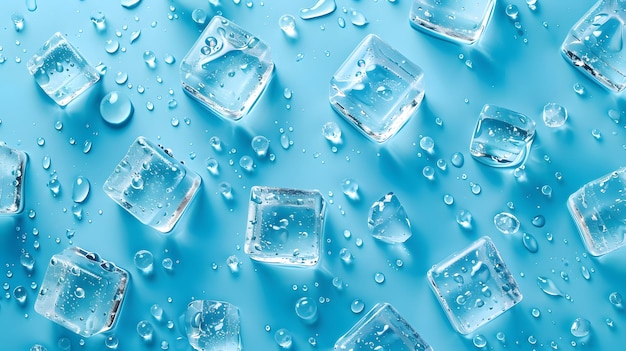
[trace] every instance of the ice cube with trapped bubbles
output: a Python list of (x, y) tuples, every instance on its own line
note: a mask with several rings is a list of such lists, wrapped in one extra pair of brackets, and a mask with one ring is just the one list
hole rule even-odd
[(144, 137), (138, 137), (131, 145), (127, 153), (103, 185), (103, 189), (108, 196), (140, 221), (163, 233), (170, 232), (187, 208), (197, 192), (201, 184), (201, 179), (199, 175), (174, 158), (170, 151), (152, 143)]
[(425, 94), (422, 69), (386, 43), (376, 35), (370, 34), (365, 37), (357, 46), (331, 78), (330, 85), (329, 100), (333, 109), (366, 136), (377, 142), (384, 142), (398, 132), (408, 121), (420, 106)]
[(466, 248), (453, 254), (434, 266), (426, 273), (431, 287), (453, 327), (460, 333), (467, 334), (474, 331), (503, 313), (521, 301), (522, 295), (513, 276), (502, 259), (493, 241), (488, 237), (482, 237)]
[(382, 350), (405, 351), (431, 351), (433, 350), (413, 328), (398, 312), (393, 306), (388, 303), (378, 303), (364, 316), (345, 334), (338, 339), (334, 346), (334, 350), (344, 350), (348, 351), (363, 350)]
[(94, 84), (99, 81), (100, 76), (96, 70), (89, 65), (77, 49), (72, 46), (62, 34), (57, 32), (49, 39), (44, 44), (27, 63), (28, 70), (42, 90), (60, 106), (65, 106)]
[(0, 143), (0, 215), (10, 215), (19, 213), (23, 210), (24, 202), (24, 185), (25, 173), (28, 157), (26, 153), (22, 151), (11, 148), (1, 141)]
[(238, 120), (248, 113), (259, 98), (271, 79), (274, 67), (269, 46), (262, 40), (222, 16), (214, 16), (182, 61), (180, 67), (180, 74), (184, 91), (219, 116), (227, 119)]
[(251, 190), (248, 212), (248, 221), (245, 239), (244, 251), (255, 261), (296, 266), (313, 266), (319, 261), (325, 218), (325, 202), (321, 193), (316, 190), (306, 190), (253, 186)]
[(84, 337), (89, 337), (109, 330), (113, 327), (121, 308), (122, 303), (126, 293), (129, 277), (128, 273), (111, 262), (101, 259), (98, 254), (84, 250), (78, 247), (70, 247), (57, 254), (53, 255), (49, 262), (34, 308), (37, 313)]
[(488, 24), (494, 11), (496, 0), (414, 0), (409, 14), (410, 22), (413, 27), (432, 35), (463, 44), (472, 44), (479, 40)]
[(189, 343), (195, 350), (202, 351), (214, 350), (233, 351), (240, 351), (242, 347), (240, 333), (240, 324), (239, 309), (235, 306), (227, 302), (208, 300), (196, 300), (189, 303), (183, 317), (184, 327)]
[(621, 168), (588, 183), (570, 195), (567, 203), (569, 211), (577, 226), (584, 243), (591, 254), (595, 256), (603, 255), (618, 249), (626, 245), (626, 167)]

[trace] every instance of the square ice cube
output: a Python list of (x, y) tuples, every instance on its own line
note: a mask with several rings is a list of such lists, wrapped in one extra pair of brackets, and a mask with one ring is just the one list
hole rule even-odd
[(513, 276), (506, 266), (492, 240), (488, 237), (482, 237), (465, 249), (450, 256), (430, 269), (427, 274), (431, 287), (452, 325), (459, 333), (468, 334), (500, 315), (521, 301), (522, 295)]
[(57, 32), (49, 39), (44, 44), (27, 63), (27, 67), (31, 75), (33, 75), (37, 83), (47, 95), (55, 101), (59, 106), (65, 106), (99, 80), (100, 76), (96, 70), (88, 64), (81, 54), (68, 42), (62, 34)]
[(302, 266), (314, 266), (319, 261), (321, 241), (323, 236), (325, 213), (325, 202), (321, 193), (316, 190), (302, 190), (253, 186), (251, 190), (248, 212), (248, 221), (245, 240), (244, 250), (252, 259), (263, 262)]
[(10, 148), (5, 143), (0, 141), (0, 215), (20, 213), (23, 209), (24, 197), (24, 184), (25, 170), (28, 157), (25, 152)]
[(568, 208), (578, 228), (584, 243), (591, 254), (597, 256), (608, 253), (626, 245), (626, 166), (586, 184), (568, 197)]
[(495, 8), (496, 0), (414, 0), (409, 14), (410, 22), (413, 27), (439, 37), (464, 44), (472, 44), (479, 40), (489, 22)]
[(383, 41), (377, 35), (370, 34), (363, 39), (335, 73), (331, 79), (329, 97), (330, 103), (334, 110), (355, 126), (360, 131), (368, 137), (377, 142), (384, 142), (400, 130), (419, 107), (424, 95), (423, 73), (422, 69)]
[(274, 66), (269, 47), (266, 43), (222, 16), (214, 16), (193, 46), (181, 62), (180, 69), (180, 74), (184, 91), (218, 115), (227, 119), (238, 120), (248, 113), (268, 84), (271, 79)]
[(185, 329), (189, 343), (195, 350), (202, 351), (209, 350), (238, 351), (242, 349), (240, 333), (240, 328), (239, 309), (235, 306), (226, 302), (206, 300), (196, 300), (189, 303), (183, 317)]
[(401, 315), (388, 303), (378, 303), (345, 334), (338, 339), (334, 346), (334, 350), (382, 350), (405, 351), (432, 351), (432, 349)]
[(103, 189), (107, 195), (140, 221), (163, 233), (171, 231), (190, 203), (200, 186), (201, 182), (200, 176), (175, 159), (168, 150), (154, 144), (143, 137), (138, 137), (131, 145), (127, 153), (117, 166), (104, 184)]
[(481, 112), (470, 145), (470, 153), (477, 160), (491, 167), (512, 167), (517, 166), (524, 162), (530, 150), (535, 134), (535, 122), (531, 119), (524, 115), (514, 111), (492, 105), (485, 104)]
[(625, 29), (624, 24), (626, 20), (626, 3), (619, 1), (598, 1), (570, 30), (561, 47), (563, 56), (580, 70), (599, 83), (616, 92), (620, 92), (626, 88), (626, 62), (623, 58), (626, 53), (624, 48), (623, 33)]
[(87, 337), (106, 331), (112, 328), (119, 313), (126, 291), (129, 277), (126, 271), (118, 267), (114, 263), (103, 260), (96, 254), (77, 247), (70, 247), (55, 255), (51, 258), (34, 307), (36, 312), (49, 319), (82, 336)]

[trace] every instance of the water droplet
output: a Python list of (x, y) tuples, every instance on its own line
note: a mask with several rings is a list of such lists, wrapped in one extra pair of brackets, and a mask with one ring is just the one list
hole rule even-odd
[(357, 314), (361, 313), (364, 309), (365, 306), (363, 302), (359, 299), (356, 299), (352, 301), (350, 308), (353, 313)]
[(197, 8), (192, 11), (192, 20), (196, 23), (200, 25), (201, 25), (205, 24), (207, 17), (206, 11), (202, 9), (198, 8)]
[(310, 19), (323, 16), (331, 13), (336, 10), (336, 5), (335, 0), (318, 0), (312, 7), (308, 8), (302, 8), (299, 14), (302, 19)]
[(463, 228), (468, 230), (472, 228), (473, 217), (470, 211), (462, 209), (458, 213), (456, 217), (456, 222)]
[(512, 213), (502, 212), (495, 215), (493, 220), (494, 224), (498, 230), (504, 234), (512, 234), (516, 233), (519, 229), (520, 225), (519, 221)]
[(333, 122), (328, 122), (323, 125), (322, 129), (322, 133), (325, 138), (333, 144), (338, 145), (336, 144), (341, 144), (342, 140), (342, 132), (340, 128), (337, 123)]
[(89, 194), (90, 188), (90, 182), (86, 177), (80, 176), (75, 179), (73, 186), (72, 200), (77, 203), (82, 203), (86, 199)]
[(317, 314), (318, 308), (317, 304), (314, 299), (307, 297), (302, 297), (296, 302), (295, 307), (295, 311), (296, 315), (304, 321), (308, 323), (313, 323), (317, 318)]
[(154, 329), (151, 323), (145, 320), (141, 320), (143, 321), (138, 322), (136, 329), (140, 337), (145, 341), (150, 341), (152, 338)]
[(564, 125), (568, 118), (568, 113), (565, 107), (555, 103), (547, 103), (543, 109), (543, 120), (546, 126), (552, 128), (558, 128)]
[(579, 317), (574, 320), (574, 321), (571, 326), (570, 330), (572, 335), (578, 338), (582, 338), (588, 336), (591, 330), (591, 324), (588, 320), (584, 318)]
[(478, 334), (474, 336), (472, 340), (475, 347), (478, 348), (484, 348), (487, 344), (487, 340), (483, 335), (479, 334)]
[(538, 250), (538, 243), (536, 239), (531, 234), (525, 233), (524, 233), (522, 237), (522, 241), (524, 246), (528, 251), (532, 253), (536, 253)]
[(290, 332), (286, 329), (282, 328), (278, 330), (277, 330), (274, 336), (275, 342), (283, 349), (289, 349), (292, 345), (292, 336)]
[(112, 91), (105, 95), (101, 101), (100, 106), (100, 113), (104, 121), (111, 125), (119, 126), (127, 122), (133, 114), (134, 108), (130, 99), (126, 96), (116, 91)]
[(113, 54), (117, 52), (120, 46), (119, 42), (117, 40), (113, 39), (110, 39), (105, 42), (105, 51), (110, 54)]
[(296, 22), (295, 17), (289, 14), (284, 14), (279, 18), (278, 23), (278, 24), (280, 28), (288, 37), (292, 37), (292, 38), (297, 36), (296, 27)]
[(148, 275), (152, 273), (153, 269), (153, 264), (154, 260), (153, 255), (150, 251), (144, 250), (139, 250), (134, 256), (134, 263), (137, 269), (139, 269), (143, 274)]
[(462, 167), (464, 163), (464, 158), (463, 154), (459, 152), (456, 152), (452, 155), (451, 160), (452, 165), (458, 168)]
[(562, 297), (565, 295), (556, 285), (550, 278), (541, 277), (541, 276), (537, 278), (537, 283), (543, 292), (549, 295), (554, 296), (558, 296)]

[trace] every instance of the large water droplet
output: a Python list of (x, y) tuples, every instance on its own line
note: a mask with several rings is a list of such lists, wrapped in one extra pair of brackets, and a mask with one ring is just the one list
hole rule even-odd
[(127, 96), (115, 91), (112, 91), (103, 97), (100, 104), (100, 113), (105, 122), (117, 126), (124, 124), (132, 117), (134, 110), (133, 104)]
[(75, 179), (73, 186), (72, 200), (77, 203), (82, 203), (86, 199), (89, 194), (90, 188), (90, 182), (86, 177), (80, 176)]
[(541, 276), (537, 278), (537, 283), (543, 292), (549, 295), (554, 296), (558, 296), (562, 297), (565, 295), (556, 285), (550, 278), (542, 277)]
[(331, 13), (336, 10), (336, 5), (335, 0), (318, 0), (312, 7), (308, 8), (302, 8), (299, 15), (303, 19), (310, 19), (323, 16)]

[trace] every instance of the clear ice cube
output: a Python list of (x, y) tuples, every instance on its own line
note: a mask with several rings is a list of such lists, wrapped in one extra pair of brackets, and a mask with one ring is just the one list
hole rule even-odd
[(622, 58), (625, 54), (623, 33), (625, 29), (624, 24), (626, 20), (626, 2), (614, 0), (601, 0), (596, 3), (570, 30), (561, 47), (563, 56), (577, 68), (602, 85), (618, 93), (626, 88), (626, 61)]
[(143, 223), (163, 233), (171, 231), (190, 203), (200, 186), (201, 180), (200, 176), (175, 159), (168, 150), (154, 144), (143, 137), (138, 137), (131, 145), (127, 153), (103, 185), (103, 189), (108, 196)]
[(188, 304), (187, 309), (183, 316), (184, 325), (188, 340), (190, 344), (195, 350), (202, 351), (216, 350), (225, 351), (238, 351), (242, 349), (240, 333), (240, 328), (239, 309), (235, 306), (226, 302), (206, 300), (195, 300)]
[(266, 43), (225, 18), (220, 16), (214, 16), (193, 46), (181, 62), (180, 69), (180, 74), (184, 91), (218, 115), (227, 119), (238, 120), (248, 113), (268, 84), (271, 79), (274, 66), (269, 47)]
[(530, 150), (535, 134), (535, 122), (531, 119), (524, 115), (514, 111), (492, 105), (485, 104), (481, 112), (470, 145), (470, 153), (477, 160), (489, 166), (496, 167), (514, 167), (522, 164), (525, 160)]
[(409, 239), (412, 235), (411, 225), (405, 210), (401, 204), (398, 198), (394, 193), (390, 192), (372, 204), (369, 211), (368, 218), (368, 226), (374, 238), (389, 243), (399, 243), (404, 242)]
[(495, 7), (496, 0), (414, 0), (409, 14), (410, 22), (413, 27), (426, 32), (432, 35), (464, 44), (472, 44), (479, 40), (489, 22)]
[(24, 184), (25, 170), (28, 158), (25, 152), (10, 148), (5, 143), (0, 141), (0, 215), (8, 215), (20, 213), (23, 209), (24, 199)]
[(522, 295), (513, 276), (502, 259), (495, 245), (489, 237), (482, 237), (463, 250), (455, 253), (432, 267), (427, 273), (431, 287), (452, 325), (459, 333), (466, 334), (470, 333), (497, 317), (521, 301)]
[(397, 311), (393, 306), (388, 303), (378, 303), (364, 316), (345, 334), (338, 339), (334, 346), (334, 350), (382, 350), (405, 351), (432, 351), (432, 349), (412, 327)]
[(248, 221), (245, 240), (244, 251), (254, 260), (264, 262), (300, 266), (311, 266), (316, 264), (319, 260), (325, 220), (325, 202), (321, 193), (316, 190), (303, 190), (254, 186), (251, 190), (248, 212)]
[(44, 44), (27, 63), (27, 68), (41, 89), (60, 106), (65, 106), (98, 81), (101, 77), (96, 70), (88, 64), (81, 54), (70, 44), (62, 34), (57, 32), (49, 39)]
[(87, 337), (109, 330), (113, 327), (120, 310), (126, 291), (129, 277), (128, 273), (111, 262), (102, 259), (96, 254), (77, 247), (70, 247), (57, 254), (53, 255), (49, 262), (34, 308), (36, 312), (49, 319), (82, 336)]
[(419, 107), (424, 96), (423, 70), (400, 53), (392, 48), (377, 36), (370, 34), (363, 39), (335, 73), (331, 79), (329, 97), (330, 103), (334, 110), (342, 116), (368, 137), (377, 142), (383, 142), (393, 136), (404, 126)]
[(597, 256), (603, 255), (626, 245), (626, 166), (617, 170), (584, 185), (578, 190), (569, 196), (567, 204), (572, 217), (576, 223), (584, 243), (591, 254)]

